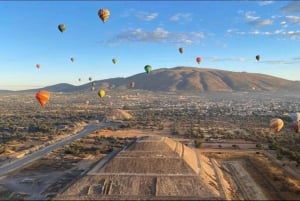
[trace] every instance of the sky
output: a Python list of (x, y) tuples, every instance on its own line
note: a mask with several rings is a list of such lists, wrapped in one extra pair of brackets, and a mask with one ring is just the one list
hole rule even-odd
[[(144, 73), (144, 65), (151, 65), (153, 70), (161, 68), (171, 68), (179, 66), (220, 69), (238, 72), (263, 73), (290, 80), (300, 80), (300, 1), (207, 1), (200, 0), (196, 1), (0, 1), (0, 89), (15, 90), (38, 88), (60, 83), (67, 83), (75, 85), (81, 85), (89, 82), (88, 77), (98, 80), (119, 77), (127, 77), (140, 73)], [(109, 18), (104, 24), (98, 16), (98, 9), (107, 8), (110, 12)], [(58, 29), (58, 24), (66, 24), (66, 29), (62, 34)], [(198, 56), (202, 59), (200, 65), (195, 61)], [(181, 47), (185, 48), (182, 55), (177, 49)], [(260, 55), (260, 61), (256, 62), (255, 55)], [(113, 65), (112, 58), (117, 58), (117, 63)], [(40, 64), (40, 69), (36, 68), (36, 64)], [(72, 63), (70, 57), (76, 59)]]

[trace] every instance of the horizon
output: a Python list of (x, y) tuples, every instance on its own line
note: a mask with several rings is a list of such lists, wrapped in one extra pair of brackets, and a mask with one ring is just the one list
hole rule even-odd
[[(0, 64), (2, 68), (0, 75), (0, 90), (10, 90), (14, 91), (40, 88), (62, 83), (66, 83), (78, 86), (88, 83), (91, 76), (95, 80), (101, 80), (119, 77), (127, 77), (144, 72), (144, 65), (151, 65), (153, 70), (164, 68), (172, 68), (180, 66), (198, 68), (209, 68), (228, 71), (266, 74), (272, 76), (292, 81), (299, 81), (300, 48), (298, 44), (300, 37), (300, 2), (294, 1), (174, 1), (171, 6), (170, 2), (146, 1), (128, 1), (124, 4), (117, 1), (98, 1), (84, 2), (70, 1), (60, 2), (40, 1), (36, 2), (24, 1), (13, 1), (11, 2), (2, 2), (0, 21), (5, 28), (0, 32), (1, 44)], [(104, 24), (99, 17), (97, 11), (102, 8), (110, 9), (110, 18)], [(66, 24), (66, 29), (62, 34), (58, 29), (58, 24)], [(184, 52), (180, 55), (178, 47), (184, 47)], [(196, 60), (197, 56), (201, 57), (201, 63), (197, 64)], [(255, 55), (260, 55), (260, 61), (256, 61)], [(116, 65), (112, 61), (113, 57), (117, 59)], [(40, 64), (40, 69), (36, 68), (36, 64)], [(74, 62), (69, 60), (74, 57)]]

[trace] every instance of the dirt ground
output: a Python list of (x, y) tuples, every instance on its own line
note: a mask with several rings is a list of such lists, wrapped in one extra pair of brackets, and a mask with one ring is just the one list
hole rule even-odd
[[(90, 184), (83, 185), (77, 182), (73, 183), (75, 178), (79, 177), (94, 164), (106, 155), (106, 151), (97, 155), (85, 153), (78, 156), (63, 154), (62, 150), (58, 150), (50, 154), (45, 158), (38, 161), (19, 171), (14, 172), (7, 176), (0, 178), (0, 200), (7, 199), (43, 199), (49, 195), (53, 196), (64, 188), (70, 191), (69, 187), (79, 185), (77, 190), (73, 189), (83, 199), (89, 199), (89, 193), (101, 195), (103, 199), (125, 199), (124, 195), (132, 195), (131, 199), (140, 199), (142, 194), (144, 199), (153, 199), (158, 196), (164, 199), (187, 199), (194, 200), (200, 197), (208, 199), (235, 200), (299, 200), (300, 194), (300, 180), (285, 170), (281, 162), (274, 162), (274, 158), (263, 154), (262, 150), (257, 150), (252, 143), (241, 145), (240, 149), (233, 149), (230, 143), (226, 146), (218, 147), (219, 143), (209, 145), (199, 149), (194, 149), (197, 155), (198, 165), (200, 170), (196, 177), (192, 169), (178, 157), (180, 145), (166, 147), (158, 145), (152, 140), (147, 145), (137, 144), (126, 151), (122, 151), (115, 157), (115, 161), (102, 168), (97, 174), (83, 176), (84, 180)], [(161, 137), (165, 135), (147, 130), (128, 129), (115, 131), (103, 130), (96, 132), (77, 142), (78, 145), (83, 146), (84, 150), (95, 145), (97, 138), (102, 144), (98, 146), (106, 150), (110, 149), (116, 141), (110, 139), (104, 143), (102, 137), (113, 137), (117, 139), (151, 136)], [(67, 199), (80, 199), (71, 195)], [(134, 165), (137, 169), (131, 169), (129, 163)], [(118, 150), (122, 148), (121, 144), (117, 143)], [(146, 185), (148, 188), (140, 188), (139, 185)], [(143, 164), (148, 164), (149, 172)], [(148, 151), (144, 149), (154, 148), (154, 150)], [(141, 176), (147, 172), (147, 176)]]

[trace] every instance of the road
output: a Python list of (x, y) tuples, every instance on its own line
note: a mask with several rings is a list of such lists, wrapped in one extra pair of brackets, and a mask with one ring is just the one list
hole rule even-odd
[(53, 151), (71, 142), (84, 137), (93, 132), (103, 127), (109, 126), (113, 126), (113, 124), (108, 122), (105, 122), (105, 118), (104, 120), (97, 124), (91, 124), (81, 131), (75, 134), (64, 139), (32, 153), (22, 158), (3, 165), (0, 168), (0, 176), (2, 176), (17, 169), (30, 163), (44, 156), (52, 151)]

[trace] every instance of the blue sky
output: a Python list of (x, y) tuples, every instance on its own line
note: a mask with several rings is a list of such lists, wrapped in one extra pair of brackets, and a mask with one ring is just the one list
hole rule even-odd
[[(95, 80), (117, 77), (125, 77), (144, 72), (144, 66), (150, 64), (154, 69), (181, 66), (222, 69), (239, 72), (243, 71), (267, 74), (291, 80), (300, 80), (300, 1), (150, 1), (3, 1), (0, 5), (0, 70), (0, 89), (6, 89), (15, 90), (42, 87), (59, 83), (68, 83), (76, 85), (87, 83), (90, 76)], [(111, 14), (107, 22), (103, 23), (98, 16), (98, 11), (101, 7), (109, 9)], [(57, 27), (63, 23), (68, 28), (62, 34)], [(199, 55), (203, 61), (198, 65), (195, 59)], [(254, 59), (258, 53), (261, 57), (260, 63)], [(186, 50), (181, 55), (178, 50), (181, 46)], [(118, 58), (117, 64), (112, 64), (112, 58)], [(36, 68), (36, 64), (41, 64), (40, 70)], [(69, 61), (71, 57), (75, 58), (74, 62)]]

